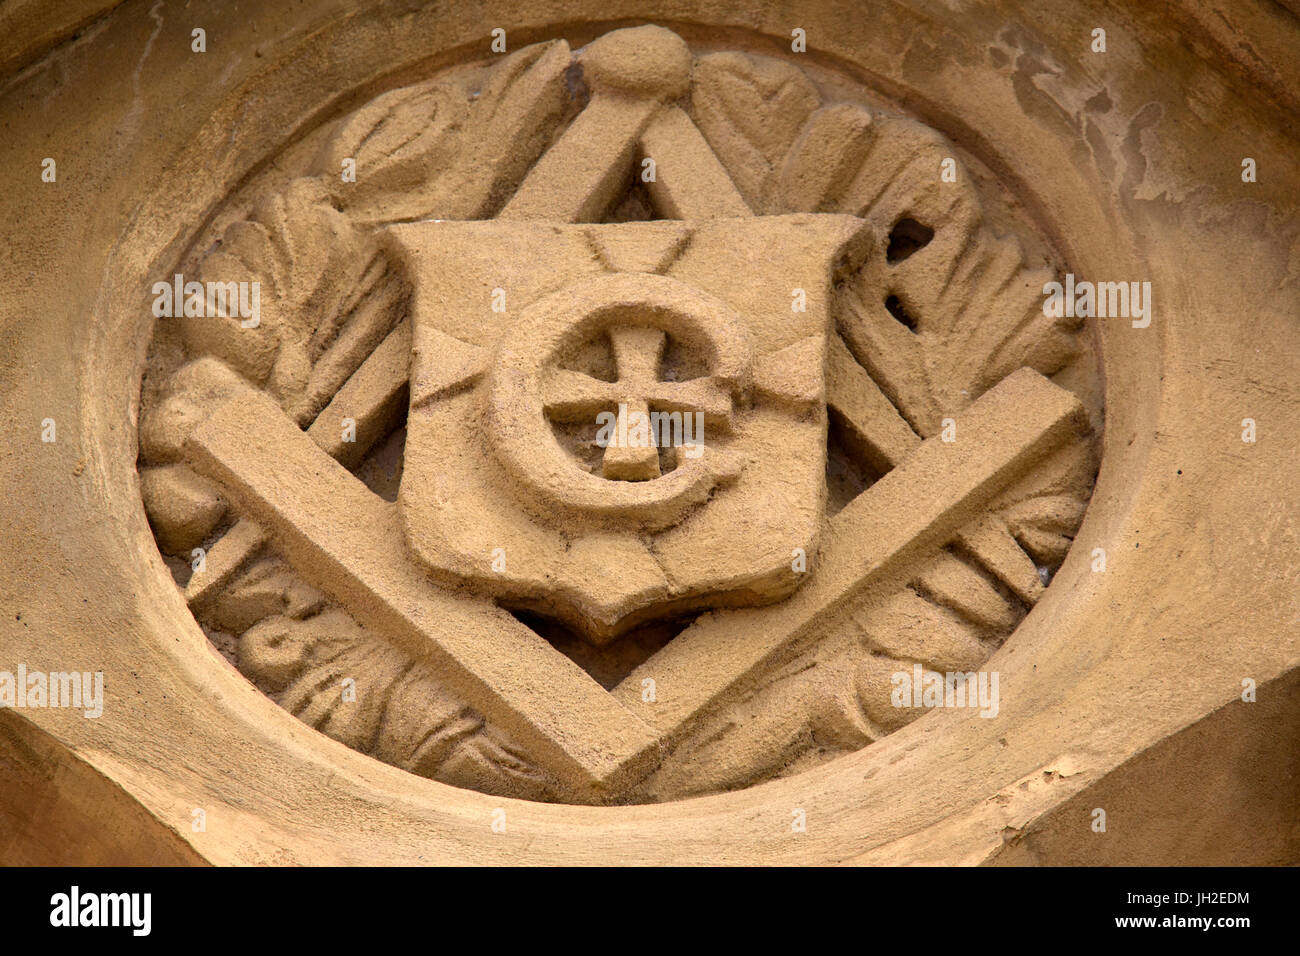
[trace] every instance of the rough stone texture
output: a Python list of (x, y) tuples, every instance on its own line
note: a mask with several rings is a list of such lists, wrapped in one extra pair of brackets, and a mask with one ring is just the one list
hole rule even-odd
[[(0, 777), (3, 818), (26, 821), (0, 844), (5, 862), (64, 859), (242, 862), (599, 861), (1117, 862), (1296, 862), (1295, 804), (1265, 794), (1295, 785), (1295, 761), (1271, 760), (1265, 736), (1295, 731), (1297, 422), (1296, 23), (1286, 15), (1174, 4), (1172, 13), (981, 3), (932, 17), (904, 4), (845, 19), (828, 7), (673, 5), (668, 29), (600, 25), (656, 20), (654, 5), (484, 10), (482, 21), (378, 4), (345, 18), (327, 4), (233, 14), (218, 3), (177, 20), (123, 4), (75, 40), (55, 23), (16, 31), (0, 62), (23, 66), (0, 90), (18, 152), (2, 207), (19, 228), (3, 269), (4, 413), (17, 427), (2, 471), (14, 525), (5, 535), (0, 669), (103, 670), (108, 700), (98, 721), (59, 709), (0, 710), (6, 753), (41, 753)], [(664, 368), (682, 366), (715, 424), (759, 445), (717, 493), (678, 508), (654, 500), (693, 459), (619, 448), (596, 455), (536, 429), (590, 412), (600, 388), (558, 375), (576, 370), (660, 396)], [(914, 664), (928, 672), (994, 670), (1002, 677), (998, 717), (891, 707), (891, 675)], [(1155, 321), (1052, 319), (1041, 310), (1043, 282), (1063, 275), (1153, 283)], [(170, 275), (262, 283), (262, 321), (152, 318), (149, 288)], [(726, 301), (755, 341), (739, 366), (690, 330), (699, 306), (663, 306), (652, 277)], [(775, 578), (739, 545), (766, 542), (754, 520), (787, 511), (819, 526), (798, 538), (807, 563)], [(449, 528), (474, 546), (430, 544), (438, 503), (470, 481), (510, 519), (492, 532), (486, 504)], [(858, 217), (835, 241), (700, 239)], [(577, 310), (571, 280), (613, 275), (627, 286)], [(512, 333), (467, 330), (499, 286)], [(628, 586), (637, 547), (654, 552), (670, 583)], [(766, 468), (785, 484), (764, 507), (743, 498), (746, 476)], [(98, 791), (108, 835), (86, 840), (75, 819)], [(785, 341), (764, 329), (764, 275), (773, 312), (807, 325)], [(502, 273), (477, 275), (456, 244), (455, 230), (481, 230), (472, 250)], [(505, 577), (470, 560), (495, 535), (504, 537)], [(1203, 794), (1176, 823), (1151, 823), (1176, 792)], [(33, 801), (68, 788), (69, 813), (32, 814)], [(540, 235), (578, 250), (567, 279)], [(112, 837), (127, 819), (149, 834), (131, 851)], [(485, 24), (508, 27), (509, 53), (490, 54)], [(530, 551), (523, 520), (565, 540)], [(191, 26), (208, 25), (209, 53), (189, 52)], [(91, 116), (75, 105), (93, 83), (104, 107)], [(38, 159), (57, 157), (58, 182), (41, 183)], [(808, 31), (809, 54), (789, 52), (791, 28)], [(1108, 54), (1087, 49), (1095, 25), (1108, 29)], [(585, 500), (576, 489), (593, 481), (622, 488)], [(1108, 834), (1089, 827), (1095, 806), (1108, 808)], [(493, 834), (491, 812), (504, 804), (510, 829)], [(790, 313), (793, 287), (808, 293), (808, 312)], [(1259, 182), (1241, 182), (1244, 156), (1257, 160)], [(1231, 704), (1251, 678), (1260, 702)], [(1249, 754), (1212, 776), (1202, 763)], [(545, 445), (548, 467), (518, 451)], [(136, 49), (133, 71), (108, 68)]]
[[(199, 275), (229, 282), (250, 273), (266, 283), (265, 324), (188, 313), (180, 322), (180, 365), (161, 326), (145, 374), (141, 459), (166, 461), (176, 491), (164, 509), (148, 480), (144, 490), (162, 551), (181, 561), (197, 541), (179, 482), (221, 488), (245, 516), (212, 543), (216, 581), (195, 569), (185, 587), (200, 624), (261, 689), (317, 729), (370, 754), (452, 784), (572, 802), (664, 801), (798, 772), (879, 739), (922, 713), (894, 703), (893, 676), (919, 666), (926, 680), (975, 671), (1012, 631), (1065, 557), (1089, 496), (1102, 417), (1092, 351), (1078, 320), (1044, 314), (1038, 293), (1053, 255), (1035, 229), (948, 158), (953, 146), (917, 122), (824, 94), (802, 68), (745, 52), (693, 54), (677, 33), (646, 25), (609, 32), (571, 56), (562, 40), (530, 45), (481, 69), (390, 91), (320, 132), (313, 163), (244, 192), (197, 243)], [(364, 479), (383, 458), (401, 454), (395, 510), (356, 486), (307, 439)], [(505, 116), (539, 158), (524, 172), (517, 153), (490, 150)], [(478, 222), (448, 221), (472, 182), (493, 184)], [(291, 587), (324, 597), (288, 626), (281, 613)], [(1090, 412), (1030, 375), (1054, 375), (1093, 406)], [(268, 579), (268, 561), (233, 577), (262, 548), (287, 558)], [(342, 700), (341, 681), (364, 682), (368, 701)], [(409, 555), (379, 539), (399, 522)], [(331, 173), (356, 159), (361, 180)], [(419, 728), (394, 745), (387, 726)], [(997, 215), (1016, 225), (1011, 236), (996, 235)], [(764, 614), (724, 613), (788, 602)], [(527, 616), (512, 624), (491, 603)], [(811, 578), (811, 600), (790, 597)], [(421, 696), (401, 691), (419, 673)]]
[[(802, 577), (791, 568), (793, 549), (814, 552), (822, 515), (826, 422), (823, 366), (830, 330), (831, 264), (862, 225), (852, 217), (805, 217), (676, 224), (666, 232), (659, 223), (580, 228), (503, 224), (485, 228), (434, 222), (395, 230), (416, 278), (412, 401), (400, 508), (409, 545), (432, 571), (475, 584), (490, 595), (558, 616), (601, 644), (642, 620), (730, 603), (769, 603), (791, 594)], [(503, 261), (521, 262), (509, 279), (510, 314), (493, 315), (485, 286)], [(621, 415), (628, 441), (600, 448), (589, 433), (601, 413)], [(793, 287), (806, 285), (811, 304), (800, 313), (781, 308)], [(448, 354), (472, 349), (479, 359), (469, 381)], [(781, 247), (781, 262), (734, 251)], [(555, 441), (552, 428), (575, 426), (572, 446)], [(680, 416), (655, 427), (651, 413)], [(490, 556), (499, 546), (504, 558), (495, 568)], [(744, 521), (744, 538), (727, 541)], [(655, 434), (635, 435), (637, 422)]]

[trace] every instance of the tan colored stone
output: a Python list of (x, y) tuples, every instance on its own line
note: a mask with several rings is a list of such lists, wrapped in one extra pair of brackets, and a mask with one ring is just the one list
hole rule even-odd
[[(193, 63), (174, 18), (119, 4), (74, 42), (61, 43), (93, 4), (31, 26), (30, 3), (0, 16), (0, 64), (27, 65), (0, 89), (16, 151), (59, 156), (57, 184), (15, 168), (0, 205), (16, 239), (0, 263), (5, 419), (16, 424), (1, 478), (10, 509), (0, 560), (4, 663), (103, 669), (109, 694), (98, 723), (63, 710), (0, 710), (0, 860), (102, 862), (1242, 862), (1298, 859), (1286, 774), (1294, 731), (1294, 387), (1294, 31), (1282, 15), (1190, 0), (1124, 18), (1137, 57), (1095, 58), (1078, 39), (1115, 11), (1000, 3), (934, 12), (905, 1), (853, 18), (829, 6), (543, 7), (527, 15), (531, 45), (486, 56), (484, 23), (438, 6), (355, 17), (331, 4), (263, 5), (224, 25), (222, 43), (260, 56)], [(684, 447), (595, 452), (575, 428), (629, 371), (646, 404), (690, 400), (750, 456), (729, 463), (708, 495), (664, 519), (613, 486), (604, 508), (554, 492), (575, 467), (600, 485), (655, 487), (692, 465)], [(709, 291), (757, 332), (747, 375), (720, 374), (705, 335), (621, 320), (530, 365), (527, 308), (550, 299), (560, 332), (597, 278), (627, 279), (602, 305), (643, 309), (658, 278)], [(176, 273), (265, 284), (264, 322), (255, 330), (218, 317), (152, 320), (147, 290)], [(1063, 276), (1152, 281), (1155, 321), (1054, 319), (1042, 307), (1044, 283)], [(955, 668), (1001, 675), (998, 716), (894, 706), (895, 677), (913, 669), (936, 678)], [(460, 242), (442, 269), (460, 304), (390, 237), (465, 231), (514, 237), (504, 247)], [(411, 516), (469, 488), (480, 502), (445, 525), (461, 553), (414, 555)], [(860, 240), (817, 256), (772, 222), (849, 217)], [(796, 13), (811, 52), (787, 54), (778, 42)], [(1078, 823), (1093, 804), (1112, 811), (1109, 835)], [(193, 544), (212, 543), (181, 594)], [(1258, 162), (1258, 181), (1242, 180), (1239, 153)], [(193, 807), (208, 808), (208, 830), (188, 829)], [(689, 582), (723, 582), (698, 604)], [(599, 23), (681, 23), (611, 31)], [(508, 835), (489, 825), (504, 804)]]
[(141, 491), (150, 520), (162, 548), (169, 553), (185, 553), (201, 544), (214, 529), (226, 510), (226, 503), (216, 488), (183, 465), (166, 465), (144, 470), (140, 475)]

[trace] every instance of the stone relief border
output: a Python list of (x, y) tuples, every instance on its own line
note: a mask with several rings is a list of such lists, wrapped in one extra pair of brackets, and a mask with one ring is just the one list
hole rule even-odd
[[(194, 862), (696, 862), (1021, 863), (1292, 862), (1296, 845), (1257, 804), (1286, 789), (1287, 669), (1293, 669), (1294, 525), (1284, 504), (1295, 470), (1289, 442), (1295, 244), (1289, 115), (1251, 50), (1282, 51), (1294, 36), (1279, 12), (1260, 18), (1184, 0), (1169, 9), (1078, 4), (1066, 20), (1035, 4), (1012, 4), (1014, 23), (978, 7), (886, 4), (879, 18), (843, 18), (839, 6), (771, 4), (574, 5), (570, 39), (587, 38), (632, 16), (675, 16), (693, 41), (729, 28), (743, 49), (778, 49), (794, 21), (809, 28), (808, 67), (842, 64), (939, 129), (995, 172), (1078, 273), (1151, 278), (1160, 308), (1150, 330), (1093, 322), (1106, 378), (1105, 462), (1083, 526), (1052, 587), (990, 664), (1003, 672), (1002, 720), (939, 712), (853, 754), (761, 787), (655, 806), (583, 807), (511, 801), (420, 779), (339, 744), (292, 717), (218, 657), (169, 581), (140, 506), (136, 470), (140, 378), (150, 331), (145, 292), (192, 240), (194, 223), (245, 215), (239, 183), (260, 189), (318, 120), (361, 102), (348, 92), (432, 74), (419, 66), (485, 49), (484, 24), (439, 7), (380, 3), (351, 18), (331, 4), (252, 8), (227, 22), (222, 42), (195, 71), (184, 20), (123, 4), (95, 35), (73, 43), (10, 84), (5, 96), (15, 144), (61, 143), (59, 183), (6, 191), (10, 222), (44, 224), (47, 242), (14, 244), (4, 311), (10, 368), (20, 373), (0, 399), (12, 421), (57, 417), (60, 437), (37, 459), (20, 452), (9, 495), (37, 506), (11, 509), (6, 565), (10, 656), (106, 667), (109, 721), (66, 720), (55, 710), (3, 715), (39, 790), (9, 853), (46, 860), (64, 821), (132, 821), (91, 832), (77, 859), (122, 860), (181, 851)], [(550, 36), (542, 9), (505, 18), (513, 45)], [(1233, 756), (1267, 745), (1251, 788), (1225, 788)], [(1107, 836), (1087, 828), (1087, 809), (1122, 806), (1128, 825)], [(1110, 18), (1111, 55), (1087, 50), (1087, 27)], [(113, 69), (163, 27), (134, 79)], [(1202, 47), (1197, 16), (1237, 43)], [(1259, 679), (1259, 705), (1238, 701), (1242, 674)], [(1089, 573), (1089, 551), (1109, 551), (1108, 574)], [(208, 808), (209, 832), (188, 832), (195, 806)], [(1259, 443), (1243, 445), (1241, 417), (1259, 422)], [(806, 810), (808, 831), (791, 833), (791, 807)], [(1258, 160), (1259, 181), (1242, 179), (1242, 156)], [(500, 806), (509, 812), (509, 831), (490, 829)]]
[[(641, 716), (671, 747), (649, 779), (625, 786), (615, 799), (658, 800), (745, 785), (863, 746), (907, 721), (888, 702), (888, 672), (915, 662), (930, 670), (973, 670), (1001, 643), (1043, 592), (1045, 575), (1062, 560), (1085, 508), (1097, 462), (1077, 405), (1024, 373), (993, 387), (1023, 366), (1051, 376), (1076, 359), (1078, 326), (1042, 316), (1040, 292), (1047, 270), (1027, 264), (1016, 238), (994, 236), (967, 175), (940, 190), (932, 171), (948, 154), (941, 137), (921, 124), (822, 99), (813, 83), (788, 63), (737, 53), (707, 54), (694, 62), (688, 108), (674, 105), (685, 89), (662, 77), (640, 78), (632, 97), (615, 59), (603, 64), (597, 40), (579, 58), (588, 91), (573, 96), (573, 57), (563, 40), (528, 47), (486, 70), (481, 90), (440, 80), (383, 94), (343, 122), (309, 175), (225, 231), (220, 248), (202, 260), (205, 280), (261, 275), (275, 305), (256, 332), (182, 320), (186, 346), (198, 359), (175, 373), (159, 402), (146, 406), (141, 428), (142, 491), (162, 550), (181, 554), (221, 533), (185, 594), (200, 621), (239, 636), (240, 667), (291, 712), (334, 738), (404, 769), (462, 786), (536, 799), (584, 799), (566, 778), (445, 686), (436, 668), (371, 633), (289, 567), (260, 523), (241, 514), (232, 525), (223, 495), (188, 465), (187, 446), (209, 409), (259, 386), (320, 451), (352, 467), (399, 424), (406, 400), (407, 292), (369, 232), (381, 223), (427, 217), (592, 220), (620, 201), (621, 167), (639, 154), (681, 155), (680, 174), (662, 158), (650, 198), (662, 216), (689, 218), (794, 212), (847, 212), (866, 219), (882, 246), (838, 286), (838, 331), (828, 368), (830, 411), (878, 480), (830, 520), (831, 552), (852, 567), (859, 537), (873, 530), (870, 508), (909, 508), (919, 486), (953, 497), (953, 489), (928, 482), (945, 416), (961, 413), (962, 427), (997, 426), (988, 402), (1017, 418), (1027, 437), (1007, 443), (1003, 463), (964, 462), (950, 477), (967, 480), (956, 500), (937, 501), (928, 525), (793, 607), (745, 676), (702, 694), (706, 712), (660, 708)], [(661, 674), (728, 620), (721, 614), (698, 622), (612, 689), (614, 701), (636, 714), (640, 674), (649, 666)], [(755, 753), (745, 734), (781, 743), (761, 750), (765, 762), (728, 763), (725, 752)], [(356, 675), (361, 706), (341, 709), (335, 688), (344, 675)], [(343, 189), (334, 170), (350, 156), (367, 174)], [(814, 647), (789, 651), (811, 629), (832, 637)], [(338, 440), (346, 417), (356, 420), (357, 442)], [(609, 160), (575, 176), (576, 156)], [(985, 487), (1010, 467), (1020, 480)], [(205, 425), (214, 461), (222, 435)]]

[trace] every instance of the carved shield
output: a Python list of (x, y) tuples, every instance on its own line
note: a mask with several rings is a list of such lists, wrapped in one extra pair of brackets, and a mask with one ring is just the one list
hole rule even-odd
[(556, 614), (589, 639), (602, 644), (641, 620), (706, 605), (772, 602), (794, 591), (815, 548), (825, 493), (825, 383), (831, 268), (865, 232), (860, 220), (842, 216), (782, 216), (751, 219), (561, 227), (529, 223), (423, 223), (393, 227), (390, 233), (414, 287), (411, 380), (403, 481), (399, 501), (407, 543), (430, 571), (516, 606)]
[[(892, 702), (894, 672), (976, 670), (1015, 628), (1069, 548), (1094, 476), (1090, 362), (1073, 323), (1043, 313), (1044, 252), (1018, 214), (964, 172), (952, 183), (937, 178), (953, 147), (927, 127), (821, 91), (801, 69), (760, 56), (694, 52), (670, 30), (614, 30), (575, 53), (562, 41), (532, 45), (469, 74), (455, 73), (378, 97), (335, 124), (310, 175), (259, 188), (262, 201), (221, 213), (198, 264), (205, 279), (257, 276), (266, 289), (260, 327), (186, 319), (179, 344), (160, 341), (155, 359), (165, 385), (147, 397), (141, 428), (142, 492), (169, 558), (221, 533), (185, 590), (204, 626), (237, 635), (239, 668), (313, 726), (387, 762), (451, 784), (515, 796), (582, 802), (661, 800), (740, 787), (863, 747), (920, 715)], [(332, 686), (353, 679), (359, 707), (336, 707)], [(357, 182), (335, 185), (341, 160), (356, 159)]]

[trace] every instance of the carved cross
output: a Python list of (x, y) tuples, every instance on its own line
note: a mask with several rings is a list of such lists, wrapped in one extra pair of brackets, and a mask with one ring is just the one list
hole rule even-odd
[[(1010, 375), (961, 412), (961, 443), (917, 439), (869, 377), (851, 365), (860, 380), (845, 405), (856, 428), (895, 467), (830, 520), (818, 560), (836, 573), (819, 575), (776, 608), (723, 610), (704, 616), (610, 691), (499, 607), (436, 587), (406, 559), (396, 509), (372, 494), (260, 392), (234, 397), (194, 430), (187, 447), (197, 469), (218, 482), (276, 537), (289, 561), (309, 580), (433, 666), (475, 708), (510, 732), (538, 762), (581, 797), (611, 800), (653, 767), (656, 751), (679, 741), (698, 717), (797, 643), (815, 637), (833, 614), (855, 595), (890, 582), (911, 559), (954, 538), (999, 492), (1076, 433), (1085, 417), (1078, 398), (1027, 368)], [(750, 216), (750, 211), (699, 132), (679, 108), (648, 97), (631, 105), (598, 90), (591, 104), (529, 174), (501, 217), (581, 221), (603, 208), (641, 139), (673, 143), (659, 153), (655, 200), (672, 216), (685, 219)], [(666, 337), (655, 329), (623, 327), (610, 330), (618, 377), (613, 383), (557, 367), (543, 388), (544, 411), (557, 420), (589, 416), (622, 402), (630, 409), (702, 411), (722, 424), (730, 414), (730, 393), (719, 379), (666, 383), (658, 375)], [(648, 477), (659, 469), (655, 450), (620, 449), (605, 458), (606, 475)], [(649, 703), (640, 692), (644, 676), (654, 677), (658, 696)], [(745, 642), (718, 640), (742, 626)]]
[[(725, 384), (706, 378), (675, 382), (661, 380), (660, 369), (667, 341), (667, 333), (654, 327), (621, 325), (608, 330), (617, 377), (612, 383), (569, 369), (552, 369), (543, 385), (543, 405), (548, 416), (555, 421), (574, 423), (593, 423), (599, 413), (612, 411), (618, 415), (616, 438), (604, 448), (602, 477), (615, 480), (639, 481), (660, 477), (660, 465), (655, 433), (648, 423), (651, 412), (703, 413), (708, 424), (724, 426), (729, 422), (732, 408), (731, 396)], [(623, 442), (619, 436), (627, 435), (638, 414), (647, 425), (648, 442)]]

